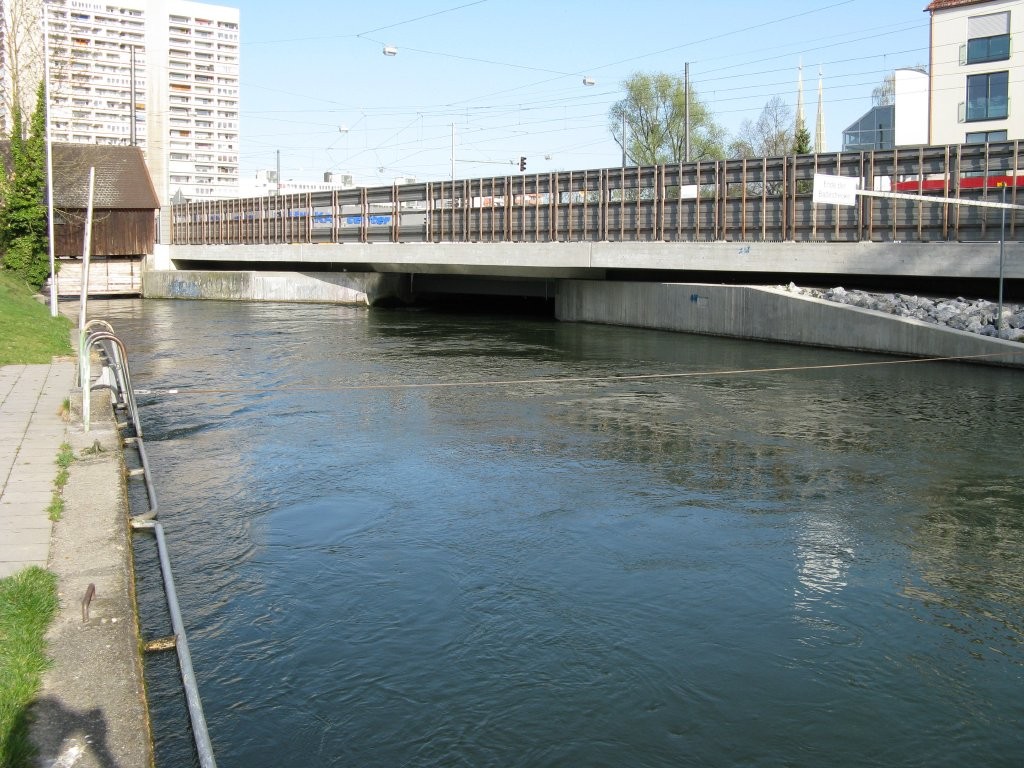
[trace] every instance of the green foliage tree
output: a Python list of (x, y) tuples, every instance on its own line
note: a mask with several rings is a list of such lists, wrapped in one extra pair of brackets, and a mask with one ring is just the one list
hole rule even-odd
[(811, 137), (808, 129), (802, 120), (798, 120), (795, 128), (792, 147), (793, 154), (810, 154), (812, 151)]
[(652, 165), (684, 161), (687, 153), (685, 116), (687, 100), (689, 103), (689, 161), (724, 158), (726, 133), (714, 120), (710, 111), (700, 100), (692, 86), (688, 90), (682, 78), (663, 73), (636, 73), (623, 83), (627, 95), (612, 106), (609, 112), (609, 129), (616, 141), (626, 149), (627, 160), (638, 165)]
[[(793, 154), (809, 154), (813, 151), (812, 147), (810, 134), (803, 120), (798, 119), (795, 125), (792, 148)], [(797, 192), (803, 194), (813, 192), (813, 183), (807, 179), (796, 181), (796, 188)]]
[(3, 203), (0, 207), (0, 247), (3, 251), (2, 262), (4, 268), (15, 273), (35, 290), (39, 289), (49, 275), (47, 224), (47, 211), (45, 199), (45, 139), (46, 107), (44, 86), (41, 81), (37, 94), (37, 106), (31, 118), (27, 137), (23, 131), (20, 110), (16, 103), (12, 117), (12, 130), (10, 140), (11, 164), (2, 186)]

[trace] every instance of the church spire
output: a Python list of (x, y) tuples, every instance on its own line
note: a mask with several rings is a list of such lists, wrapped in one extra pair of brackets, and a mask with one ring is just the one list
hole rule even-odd
[(804, 110), (803, 88), (802, 71), (802, 61), (801, 59), (798, 69), (797, 92), (796, 121), (796, 128), (798, 129), (806, 125)]
[(817, 153), (822, 153), (826, 151), (826, 143), (825, 126), (823, 102), (823, 91), (822, 72), (819, 66), (817, 111), (816, 122), (816, 127), (814, 141), (814, 151)]

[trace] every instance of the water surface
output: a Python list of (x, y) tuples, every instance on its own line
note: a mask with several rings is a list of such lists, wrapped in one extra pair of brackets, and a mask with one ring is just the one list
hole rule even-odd
[[(864, 766), (1019, 766), (1024, 758), (1024, 459), (1024, 380), (1019, 372), (939, 363), (896, 364), (894, 358), (533, 319), (273, 304), (137, 301), (96, 305), (127, 341), (142, 416), (186, 625), (218, 763), (223, 766)], [(191, 758), (183, 706), (167, 656), (150, 660), (149, 672), (161, 765), (186, 765)], [(139, 580), (144, 612), (155, 615), (160, 580), (142, 553)]]

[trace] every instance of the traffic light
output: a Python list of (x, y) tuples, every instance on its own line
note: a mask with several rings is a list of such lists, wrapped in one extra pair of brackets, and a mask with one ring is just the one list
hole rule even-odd
[(524, 173), (526, 166), (526, 157), (522, 155), (519, 159), (519, 170)]

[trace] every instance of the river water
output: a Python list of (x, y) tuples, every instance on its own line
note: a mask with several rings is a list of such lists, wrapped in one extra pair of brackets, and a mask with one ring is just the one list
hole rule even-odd
[[(203, 302), (121, 301), (92, 305), (127, 342), (148, 448), (198, 680), (219, 766), (1021, 766), (1024, 756), (1024, 378), (1020, 372), (602, 326), (561, 324), (546, 319), (319, 306)], [(149, 656), (148, 675), (161, 766), (189, 765), (191, 746), (172, 654)], [(136, 540), (144, 625), (160, 599), (159, 578), (145, 540)]]

